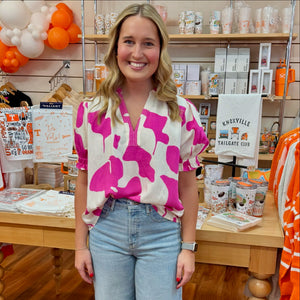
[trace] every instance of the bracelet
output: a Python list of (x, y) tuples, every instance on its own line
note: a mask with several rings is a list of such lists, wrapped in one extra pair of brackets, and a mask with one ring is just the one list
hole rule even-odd
[(79, 251), (89, 249), (86, 247), (82, 247), (84, 248), (75, 248), (75, 251)]

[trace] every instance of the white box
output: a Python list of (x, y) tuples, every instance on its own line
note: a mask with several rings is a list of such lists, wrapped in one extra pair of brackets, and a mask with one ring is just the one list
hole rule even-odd
[(186, 95), (201, 95), (201, 81), (197, 80), (199, 81), (186, 81), (185, 91)]
[(187, 73), (186, 80), (189, 81), (198, 81), (200, 78), (200, 65), (198, 64), (187, 64)]
[(236, 94), (247, 94), (248, 88), (248, 72), (238, 72), (237, 75), (237, 83)]
[(261, 70), (259, 69), (253, 69), (251, 70), (250, 71), (249, 85), (249, 89), (248, 93), (251, 94), (255, 93), (260, 93), (261, 84), (260, 82), (261, 74)]
[(268, 69), (263, 69), (261, 72), (261, 78), (260, 93), (263, 95), (267, 95), (271, 94), (272, 86), (273, 71), (272, 69), (266, 70)]
[(227, 53), (226, 68), (226, 72), (236, 72), (237, 64), (238, 52), (238, 48), (229, 48), (228, 50), (227, 48)]
[(225, 78), (225, 73), (221, 73), (221, 72), (219, 73), (210, 73), (209, 76), (209, 85), (208, 92), (209, 90), (209, 95), (214, 96), (225, 93), (224, 92)]
[(182, 69), (174, 69), (173, 72), (173, 78), (175, 82), (178, 81), (185, 81), (186, 75), (186, 71)]
[(237, 82), (237, 72), (228, 72), (226, 73), (225, 84), (225, 94), (236, 94)]
[(226, 61), (227, 49), (225, 48), (216, 48), (215, 51), (215, 57), (214, 72), (225, 72), (226, 66)]
[(236, 69), (237, 72), (249, 72), (250, 54), (250, 48), (239, 48), (238, 51), (238, 55)]
[(260, 43), (259, 59), (258, 66), (259, 69), (270, 69), (271, 50), (271, 43)]
[(177, 88), (177, 94), (180, 95), (185, 95), (185, 83), (187, 82), (183, 81), (177, 80), (179, 81), (175, 81), (175, 84)]

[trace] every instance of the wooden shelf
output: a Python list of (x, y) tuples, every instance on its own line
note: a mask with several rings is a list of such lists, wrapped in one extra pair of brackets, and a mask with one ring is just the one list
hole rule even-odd
[[(289, 33), (279, 33), (257, 34), (252, 33), (248, 34), (239, 34), (191, 34), (190, 35), (184, 34), (170, 34), (169, 37), (171, 42), (194, 42), (198, 41), (199, 42), (204, 41), (202, 42), (209, 41), (235, 41), (239, 40), (244, 41), (257, 41), (261, 40), (264, 41), (281, 40), (288, 41), (289, 37)], [(103, 42), (108, 42), (108, 35), (89, 34), (84, 36), (86, 40)], [(292, 37), (294, 41), (298, 36), (295, 32)], [(82, 35), (79, 35), (79, 38), (82, 38)]]
[[(184, 98), (186, 98), (190, 100), (218, 100), (218, 96), (208, 96), (208, 97), (204, 95), (180, 95)], [(263, 97), (261, 98), (265, 101), (279, 101), (283, 100), (283, 97), (281, 96), (274, 96), (274, 98), (272, 99), (268, 97)], [(90, 97), (94, 97), (96, 93), (94, 92), (88, 92), (90, 93), (86, 93), (85, 96)], [(291, 96), (286, 96), (286, 100), (290, 100), (291, 98)], [(83, 93), (81, 92), (80, 92), (81, 94)]]
[[(182, 95), (182, 97), (187, 98), (190, 100), (218, 100), (218, 96), (208, 96), (208, 97), (204, 95)], [(283, 97), (281, 96), (276, 96), (272, 97), (263, 97), (261, 98), (265, 101), (279, 101), (283, 100)], [(291, 96), (286, 96), (286, 100), (291, 100)]]
[[(201, 157), (199, 158), (206, 159), (217, 159), (218, 157), (219, 156), (214, 153), (208, 153), (204, 152), (199, 155)], [(259, 154), (259, 156), (258, 160), (265, 161), (272, 161), (273, 159), (273, 154)]]

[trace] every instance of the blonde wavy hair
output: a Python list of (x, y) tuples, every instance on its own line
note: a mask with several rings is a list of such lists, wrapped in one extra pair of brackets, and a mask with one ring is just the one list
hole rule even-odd
[(123, 10), (119, 15), (114, 25), (111, 29), (109, 35), (109, 47), (103, 61), (108, 69), (108, 76), (102, 83), (96, 95), (96, 98), (98, 96), (103, 105), (99, 113), (99, 118), (107, 110), (109, 98), (113, 101), (112, 112), (112, 119), (113, 123), (117, 120), (119, 121), (116, 115), (117, 108), (119, 107), (120, 99), (116, 92), (117, 88), (121, 87), (125, 81), (125, 77), (121, 72), (118, 66), (116, 55), (117, 55), (117, 46), (121, 28), (122, 25), (127, 18), (138, 15), (152, 21), (157, 26), (160, 43), (160, 57), (158, 67), (152, 78), (154, 85), (157, 99), (167, 103), (170, 113), (170, 118), (173, 120), (181, 120), (180, 116), (180, 112), (176, 97), (177, 89), (174, 82), (171, 78), (172, 71), (171, 60), (167, 51), (167, 48), (169, 39), (166, 27), (162, 19), (159, 14), (153, 6), (149, 4), (132, 4)]

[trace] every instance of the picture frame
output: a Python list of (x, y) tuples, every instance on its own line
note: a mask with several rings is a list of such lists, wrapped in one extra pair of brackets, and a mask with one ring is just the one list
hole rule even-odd
[(208, 119), (202, 119), (201, 122), (203, 129), (206, 135), (207, 135), (208, 131)]
[(262, 70), (261, 74), (260, 87), (260, 93), (263, 95), (267, 95), (271, 94), (272, 87), (273, 71), (274, 70), (270, 69), (268, 70)]
[(248, 92), (249, 94), (253, 94), (260, 93), (261, 83), (261, 70), (259, 69), (251, 69), (250, 72), (249, 85)]
[(210, 110), (211, 104), (209, 103), (200, 103), (199, 110), (200, 118), (209, 118), (210, 114)]
[(271, 43), (260, 43), (259, 58), (259, 63), (258, 61), (259, 67), (258, 65), (259, 69), (270, 69), (271, 50)]

